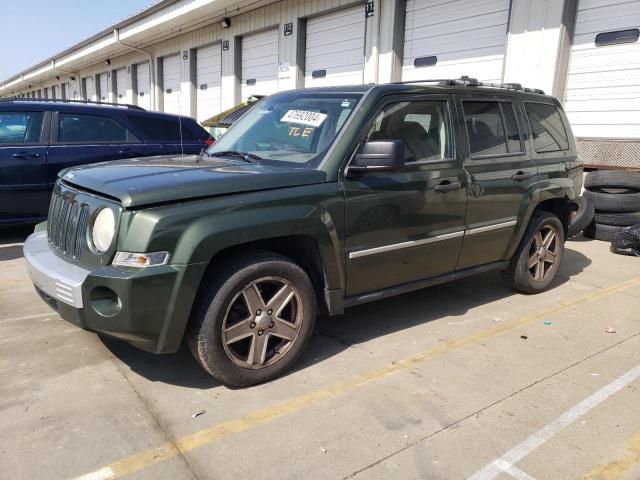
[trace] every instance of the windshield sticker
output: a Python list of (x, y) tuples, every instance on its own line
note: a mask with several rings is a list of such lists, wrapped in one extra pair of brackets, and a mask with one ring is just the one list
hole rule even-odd
[(311, 127), (309, 127), (302, 129), (298, 127), (289, 127), (289, 136), (296, 137), (307, 137), (311, 135), (315, 129)]
[(298, 110), (290, 110), (279, 120), (282, 122), (289, 123), (293, 123), (312, 126), (313, 127), (319, 127), (324, 121), (327, 117), (327, 115), (319, 112)]

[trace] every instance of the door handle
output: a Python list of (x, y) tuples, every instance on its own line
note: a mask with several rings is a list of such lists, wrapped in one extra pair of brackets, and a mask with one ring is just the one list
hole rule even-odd
[(19, 152), (18, 153), (14, 153), (12, 156), (15, 158), (27, 159), (30, 158), (36, 158), (41, 157), (39, 153)]
[(532, 173), (526, 173), (522, 171), (519, 171), (511, 177), (512, 180), (519, 181), (527, 180), (533, 177), (535, 175)]
[(444, 193), (460, 189), (462, 186), (461, 182), (451, 182), (447, 180), (446, 180), (435, 186), (434, 187), (434, 191), (442, 193)]

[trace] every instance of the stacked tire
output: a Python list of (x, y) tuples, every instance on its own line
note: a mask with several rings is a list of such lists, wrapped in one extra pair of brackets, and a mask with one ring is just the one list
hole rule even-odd
[(612, 171), (601, 170), (603, 171), (594, 171), (587, 174), (584, 185), (586, 190), (583, 194), (592, 204), (595, 209), (594, 221), (584, 230), (584, 235), (589, 238), (606, 241), (611, 241), (614, 235), (628, 226), (640, 223), (640, 172)]

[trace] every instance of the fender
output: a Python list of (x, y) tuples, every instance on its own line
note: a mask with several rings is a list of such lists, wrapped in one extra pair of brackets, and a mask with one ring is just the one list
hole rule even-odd
[(175, 297), (180, 299), (180, 308), (174, 310), (173, 315), (165, 320), (166, 338), (182, 338), (197, 291), (207, 267), (215, 256), (228, 248), (263, 240), (270, 240), (295, 235), (305, 235), (316, 241), (323, 269), (326, 292), (344, 292), (345, 277), (343, 268), (344, 262), (340, 239), (344, 228), (344, 195), (337, 181), (320, 184), (222, 196), (218, 198), (194, 201), (127, 212), (121, 224), (122, 241), (118, 243), (118, 249), (128, 251), (168, 251), (170, 255), (170, 265), (187, 267), (188, 281), (180, 282), (179, 292), (175, 292)]
[(542, 202), (553, 199), (563, 199), (570, 200), (579, 196), (579, 191), (572, 180), (564, 177), (548, 179), (532, 183), (524, 196), (518, 215), (521, 220), (518, 225), (507, 250), (507, 258), (511, 258), (522, 240), (534, 212)]

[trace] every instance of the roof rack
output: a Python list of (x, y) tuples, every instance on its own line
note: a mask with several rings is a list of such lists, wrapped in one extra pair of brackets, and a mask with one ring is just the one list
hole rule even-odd
[(510, 90), (524, 91), (530, 93), (544, 94), (545, 93), (542, 89), (526, 88), (518, 83), (495, 83), (481, 82), (475, 78), (467, 76), (462, 76), (457, 79), (429, 79), (408, 81), (392, 82), (394, 84), (404, 84), (427, 83), (435, 83), (439, 85), (459, 85), (475, 87), (479, 87), (500, 88)]
[(86, 100), (64, 99), (51, 99), (39, 98), (17, 97), (9, 97), (5, 98), (0, 98), (0, 102), (18, 101), (21, 102), (40, 102), (63, 103), (79, 104), (100, 105), (122, 107), (135, 110), (140, 110), (145, 111), (145, 109), (139, 106), (130, 104), (124, 104), (108, 102), (102, 102)]

